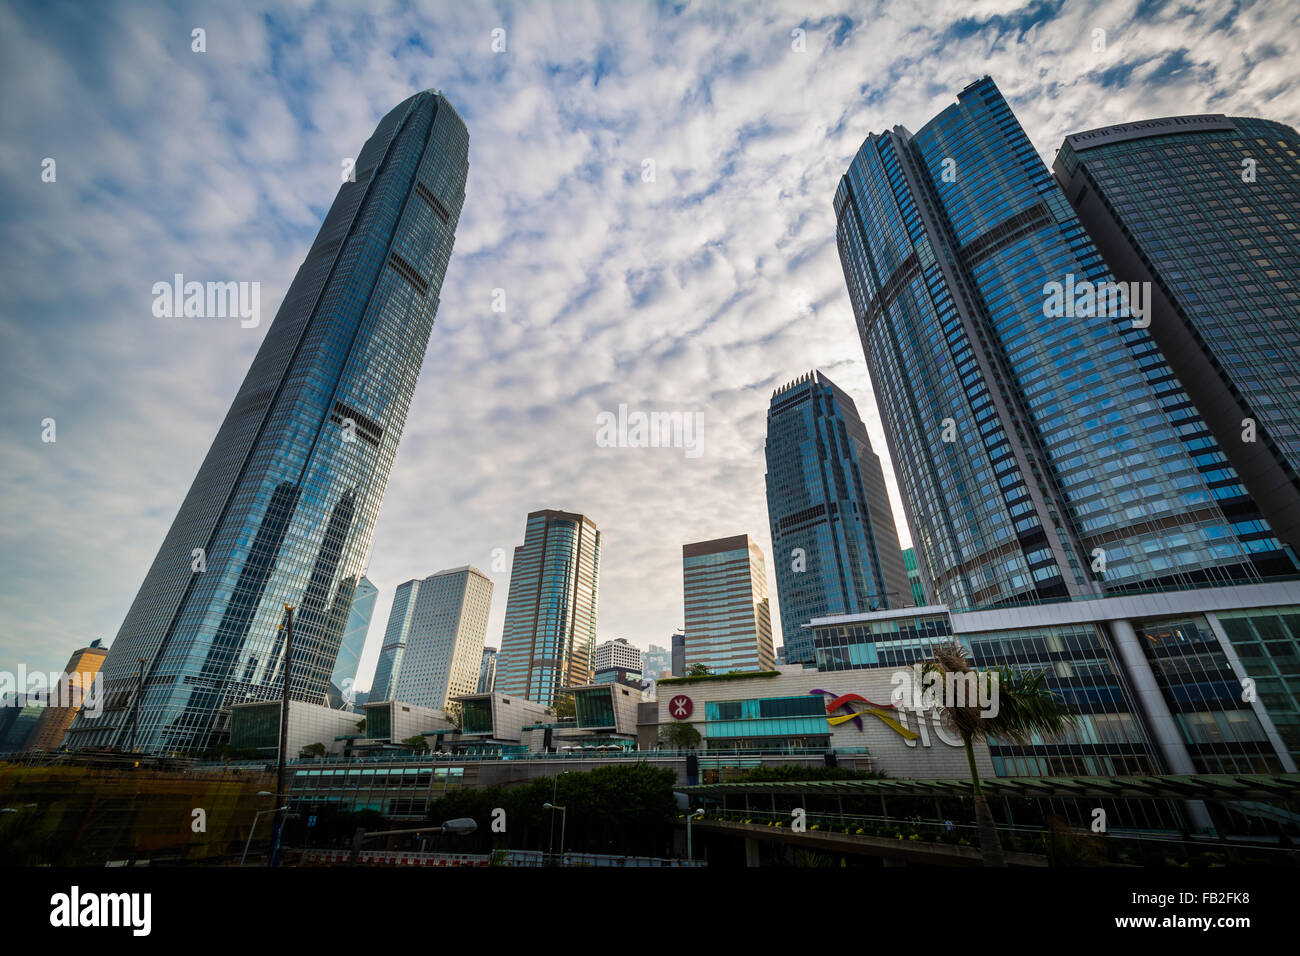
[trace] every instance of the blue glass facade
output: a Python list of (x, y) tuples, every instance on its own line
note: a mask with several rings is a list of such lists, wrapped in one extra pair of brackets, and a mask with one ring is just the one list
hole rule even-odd
[(356, 678), (358, 665), (365, 643), (377, 598), (378, 590), (369, 579), (363, 576), (357, 586), (340, 646), (337, 660), (330, 678), (331, 686), (345, 695), (351, 690)]
[(766, 488), (786, 663), (812, 662), (811, 635), (802, 627), (816, 617), (907, 605), (911, 594), (881, 468), (852, 399), (820, 372), (813, 372), (773, 393), (768, 414), (766, 450)]
[(957, 101), (913, 136), (901, 128), (867, 138), (835, 195), (838, 248), (918, 554), (931, 575), (936, 599), (955, 607), (1013, 604), (1109, 591), (1257, 580), (1284, 552), (1148, 333), (1124, 309), (1093, 317), (1048, 309), (1050, 284), (1113, 283), (1113, 277), (992, 80), (986, 77), (963, 90)]
[[(131, 740), (132, 714), (138, 710), (137, 748), (162, 753), (202, 751), (226, 738), (231, 703), (280, 697), (283, 678), (285, 604), (295, 607), (291, 697), (315, 703), (325, 695), (431, 329), (463, 199), (469, 140), (463, 121), (442, 96), (429, 90), (407, 99), (384, 117), (357, 157), (355, 182), (344, 183), (287, 294), (104, 663), (105, 711), (99, 720), (82, 716), (72, 729), (72, 746), (125, 745)], [(144, 659), (143, 693), (137, 701), (132, 673)]]
[(588, 684), (592, 680), (599, 600), (600, 533), (592, 519), (582, 515), (546, 509), (528, 515), (525, 543), (515, 550), (502, 642), (498, 656), (495, 691), (551, 706), (562, 687)]
[(1068, 136), (1054, 163), (1055, 176), (1110, 267), (1124, 280), (1149, 282), (1154, 290), (1151, 334), (1205, 418), (1257, 504), (1281, 540), (1300, 551), (1300, 400), (1300, 283), (1300, 133), (1291, 127), (1261, 119), (1207, 115), (1174, 117), (1095, 130)]

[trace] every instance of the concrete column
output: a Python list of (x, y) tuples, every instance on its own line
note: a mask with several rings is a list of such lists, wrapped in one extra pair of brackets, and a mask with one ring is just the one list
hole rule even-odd
[(744, 841), (745, 846), (746, 866), (756, 868), (760, 866), (760, 860), (759, 845), (756, 839), (747, 837)]
[[(1136, 632), (1128, 620), (1116, 619), (1108, 622), (1116, 648), (1137, 696), (1137, 702), (1164, 766), (1164, 772), (1176, 774), (1195, 774), (1196, 769), (1177, 723), (1160, 689)], [(1194, 827), (1200, 830), (1213, 831), (1213, 825), (1207, 809), (1202, 801), (1183, 801)]]

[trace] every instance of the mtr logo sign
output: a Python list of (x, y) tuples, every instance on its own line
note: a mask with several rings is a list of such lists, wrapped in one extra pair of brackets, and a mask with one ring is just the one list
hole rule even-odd
[[(832, 727), (852, 720), (859, 731), (863, 730), (862, 714), (869, 714), (874, 716), (908, 741), (915, 741), (920, 735), (906, 727), (887, 712), (895, 709), (894, 704), (882, 705), (876, 704), (855, 693), (837, 695), (823, 689), (814, 689), (808, 693), (823, 695), (832, 699), (826, 704), (827, 720)], [(860, 710), (852, 709), (855, 704), (866, 705)], [(843, 713), (835, 713), (842, 709)]]
[(690, 697), (680, 694), (673, 697), (669, 700), (668, 707), (669, 714), (676, 720), (684, 720), (689, 718), (693, 712), (693, 702)]

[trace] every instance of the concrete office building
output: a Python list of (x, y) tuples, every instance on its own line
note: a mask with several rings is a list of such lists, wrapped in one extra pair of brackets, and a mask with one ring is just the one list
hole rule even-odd
[(460, 736), (476, 738), (483, 743), (498, 743), (517, 744), (521, 741), (524, 727), (554, 721), (554, 715), (549, 712), (548, 706), (523, 698), (494, 692), (486, 694), (463, 695), (454, 699), (460, 705), (462, 719)]
[(1286, 125), (1261, 119), (1210, 114), (1168, 117), (1099, 128), (1067, 136), (1053, 164), (1054, 176), (1112, 272), (1123, 282), (1150, 283), (1150, 335), (1194, 403), (1264, 517), (1293, 553), (1300, 552), (1300, 326), (1300, 236), (1300, 133)]
[(402, 742), (413, 737), (429, 735), (428, 742), (432, 747), (435, 733), (454, 730), (453, 722), (442, 709), (425, 707), (396, 700), (388, 700), (366, 704), (362, 709), (365, 720), (364, 739), (352, 742), (352, 750), (401, 748)]
[(55, 689), (48, 706), (40, 715), (26, 743), (25, 750), (50, 751), (59, 749), (72, 722), (93, 689), (95, 678), (109, 652), (98, 638), (87, 647), (74, 651), (65, 668), (59, 687)]
[(639, 685), (643, 675), (643, 656), (641, 651), (621, 637), (597, 645), (595, 659), (593, 683), (599, 684), (613, 682)]
[(404, 655), (389, 697), (404, 703), (440, 710), (446, 709), (452, 697), (477, 691), (493, 585), (485, 573), (467, 566), (434, 573), (420, 582), (406, 634)]
[(880, 463), (852, 398), (821, 372), (813, 371), (773, 392), (767, 418), (766, 461), (766, 491), (785, 656), (790, 663), (812, 661), (812, 647), (802, 626), (815, 617), (901, 606), (910, 603), (910, 589)]
[[(305, 748), (317, 743), (321, 743), (329, 754), (342, 754), (345, 748), (341, 738), (360, 734), (357, 725), (363, 717), (355, 713), (301, 701), (290, 701), (286, 753), (290, 759), (296, 759)], [(258, 749), (266, 758), (278, 755), (282, 701), (260, 701), (233, 705), (231, 709), (231, 728), (230, 745), (237, 749)]]
[[(468, 133), (463, 122), (442, 94), (426, 90), (406, 99), (385, 115), (357, 155), (355, 179), (345, 180), (290, 287), (102, 665), (106, 700), (100, 714), (78, 713), (69, 731), (70, 747), (123, 747), (139, 725), (136, 746), (149, 753), (197, 754), (228, 740), (231, 704), (282, 698), (285, 673), (286, 607), (295, 608), (290, 698), (317, 704), (325, 698), (432, 327), (463, 201), (468, 162)], [(143, 681), (132, 677), (143, 658)]]
[(584, 515), (554, 510), (541, 510), (528, 515), (524, 545), (515, 548), (502, 642), (497, 663), (496, 688), (502, 693), (550, 706), (563, 686), (588, 683), (592, 677), (599, 602), (600, 533), (593, 521)]
[(747, 534), (683, 545), (683, 560), (685, 615), (685, 669), (698, 662), (718, 674), (734, 670), (769, 670), (775, 666), (775, 659), (765, 564), (761, 549)]

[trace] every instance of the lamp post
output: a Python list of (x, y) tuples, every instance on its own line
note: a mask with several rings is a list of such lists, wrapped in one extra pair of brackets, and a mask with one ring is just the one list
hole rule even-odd
[[(562, 813), (561, 844), (561, 855), (564, 851), (565, 835), (567, 823), (567, 806), (558, 806), (551, 803), (547, 803), (542, 806), (552, 811), (552, 833), (553, 831), (554, 810), (560, 810)], [(553, 854), (553, 842), (552, 844), (552, 856)]]
[[(554, 803), (557, 797), (558, 780), (560, 776), (567, 774), (567, 769), (556, 775), (553, 779), (553, 794), (551, 804), (544, 805), (544, 807), (551, 807)], [(553, 856), (554, 848), (554, 814), (552, 811), (551, 818), (549, 845), (549, 851)], [(563, 834), (562, 836), (562, 845), (563, 843)]]
[[(240, 868), (244, 865), (251, 844), (251, 840), (260, 816), (269, 813), (276, 813), (289, 809), (287, 804), (278, 808), (256, 811), (245, 848), (241, 857)], [(265, 791), (258, 795), (271, 795)]]
[(701, 808), (687, 815), (686, 819), (687, 833), (687, 856), (688, 860), (693, 860), (692, 825), (692, 819), (701, 818), (706, 814), (702, 807)]
[[(294, 606), (285, 604), (286, 620), (281, 626), (285, 633), (282, 675), (283, 679), (276, 784), (282, 793), (285, 789), (285, 773), (286, 769), (288, 724), (289, 720)], [(268, 867), (276, 867), (284, 822), (283, 816), (277, 813), (274, 826), (271, 851), (268, 860)]]
[(445, 822), (440, 826), (422, 827), (409, 829), (367, 832), (364, 828), (358, 828), (354, 833), (349, 863), (355, 865), (358, 859), (362, 844), (369, 839), (399, 835), (409, 835), (446, 832), (456, 835), (466, 835), (477, 831), (476, 821), (471, 818), (456, 818)]

